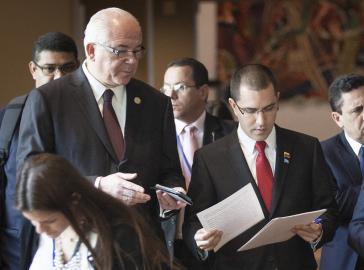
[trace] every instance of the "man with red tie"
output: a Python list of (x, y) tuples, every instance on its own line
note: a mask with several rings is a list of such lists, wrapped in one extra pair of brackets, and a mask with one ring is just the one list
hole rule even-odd
[[(258, 64), (252, 64), (244, 66), (235, 72), (231, 80), (231, 96), (229, 103), (239, 121), (238, 130), (218, 141), (209, 145), (196, 152), (188, 194), (194, 202), (192, 206), (186, 208), (185, 222), (183, 228), (184, 239), (196, 256), (202, 259), (213, 256), (213, 269), (274, 270), (313, 270), (317, 268), (313, 251), (332, 238), (336, 227), (336, 206), (334, 198), (334, 186), (323, 157), (319, 141), (313, 137), (285, 129), (274, 124), (278, 109), (279, 94), (274, 76), (268, 67)], [(221, 239), (222, 232), (218, 230), (210, 230), (203, 228), (197, 218), (197, 213), (221, 201), (251, 182), (259, 200), (265, 219), (230, 241), (215, 253), (213, 249)], [(319, 209), (328, 209), (320, 218), (321, 224), (312, 223), (298, 225), (291, 229), (297, 235), (287, 241), (265, 246), (242, 252), (236, 251), (273, 218), (302, 213)]]
[[(191, 179), (191, 169), (193, 162), (194, 151), (232, 132), (236, 127), (236, 123), (232, 121), (224, 120), (218, 118), (206, 112), (206, 103), (209, 91), (208, 80), (208, 72), (205, 66), (200, 62), (192, 58), (182, 58), (174, 60), (168, 64), (164, 77), (164, 83), (161, 91), (171, 98), (176, 129), (178, 152), (183, 173), (187, 189)], [(206, 269), (203, 267), (208, 267), (206, 263), (203, 265), (194, 258), (182, 240), (182, 227), (184, 210), (182, 209), (178, 215), (169, 216), (162, 224), (165, 234), (169, 251), (171, 255), (180, 260), (180, 262), (190, 270), (194, 269), (199, 270)]]

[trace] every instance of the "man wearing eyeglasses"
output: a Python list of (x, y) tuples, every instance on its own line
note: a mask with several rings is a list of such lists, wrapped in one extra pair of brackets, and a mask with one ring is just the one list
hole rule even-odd
[(35, 82), (35, 86), (39, 87), (53, 80), (61, 77), (68, 73), (75, 71), (79, 66), (79, 61), (77, 57), (77, 48), (73, 40), (62, 33), (56, 32), (49, 32), (40, 38), (33, 46), (33, 58), (29, 65), (30, 72)]
[[(16, 270), (20, 269), (19, 263), (20, 263), (22, 250), (29, 248), (23, 245), (23, 239), (20, 238), (21, 232), (28, 222), (22, 217), (21, 213), (14, 208), (14, 198), (16, 179), (16, 155), (18, 139), (19, 124), (17, 124), (11, 138), (11, 142), (9, 149), (5, 149), (7, 154), (4, 167), (6, 179), (1, 179), (2, 183), (7, 183), (0, 189), (4, 188), (4, 198), (1, 198), (1, 211), (0, 216), (2, 220), (0, 251), (0, 268), (3, 270)], [(33, 43), (32, 60), (29, 64), (29, 68), (32, 76), (35, 81), (35, 86), (38, 87), (75, 70), (79, 66), (78, 57), (78, 53), (76, 45), (72, 38), (60, 32), (49, 32), (37, 38), (39, 39)], [(12, 104), (2, 110), (8, 114), (14, 114)], [(7, 133), (6, 126), (2, 126), (0, 132)]]
[(136, 206), (159, 235), (163, 235), (159, 219), (159, 208), (171, 210), (183, 207), (184, 203), (178, 202), (166, 193), (161, 193), (164, 201), (158, 201), (156, 194), (151, 190), (157, 183), (184, 191), (184, 184), (178, 157), (172, 108), (169, 98), (150, 86), (133, 78), (144, 51), (140, 24), (132, 14), (119, 8), (108, 8), (100, 11), (92, 16), (85, 30), (84, 45), (86, 59), (80, 68), (71, 74), (40, 87), (31, 92), (25, 107), (20, 130), (18, 157), (21, 164), (28, 155), (41, 152), (51, 152), (65, 157), (86, 176), (92, 180), (98, 188), (120, 199), (128, 205)]
[[(278, 107), (279, 94), (273, 73), (267, 67), (259, 64), (252, 64), (244, 66), (235, 72), (231, 80), (231, 96), (229, 103), (240, 124), (237, 131), (197, 151), (193, 166), (191, 183), (188, 192), (194, 203), (186, 208), (186, 213), (183, 234), (185, 240), (193, 252), (202, 259), (213, 256), (213, 269), (286, 270), (315, 270), (317, 266), (312, 251), (332, 238), (336, 227), (336, 206), (334, 198), (333, 183), (325, 163), (319, 141), (315, 138), (279, 127), (275, 123)], [(222, 231), (202, 228), (197, 218), (196, 214), (228, 197), (249, 183), (252, 185), (260, 203), (265, 219), (230, 241), (214, 254), (213, 250), (221, 239)], [(312, 223), (297, 225), (291, 229), (297, 235), (287, 241), (240, 252), (236, 251), (273, 218), (302, 213), (320, 209), (328, 209), (320, 218), (321, 224)]]
[[(208, 144), (230, 133), (236, 126), (235, 122), (222, 120), (206, 112), (206, 102), (209, 94), (208, 77), (208, 72), (205, 66), (200, 62), (192, 58), (183, 58), (175, 60), (168, 64), (164, 77), (164, 83), (161, 91), (171, 98), (175, 122), (177, 138), (177, 145), (183, 174), (185, 178), (187, 188), (191, 177), (191, 169), (193, 161), (193, 152), (204, 145)], [(199, 270), (208, 269), (208, 264), (204, 265), (195, 259), (182, 240), (182, 227), (184, 210), (182, 209), (178, 215), (169, 216), (162, 224), (170, 254), (176, 258), (185, 266), (190, 270), (195, 269)], [(195, 144), (195, 149), (190, 150), (191, 144)], [(188, 133), (192, 127), (193, 134)]]

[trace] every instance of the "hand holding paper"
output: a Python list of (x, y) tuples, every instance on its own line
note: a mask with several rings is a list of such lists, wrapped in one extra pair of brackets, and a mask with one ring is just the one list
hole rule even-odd
[(307, 242), (312, 242), (318, 239), (320, 236), (322, 232), (322, 226), (321, 224), (317, 224), (313, 222), (309, 224), (303, 224), (294, 226), (294, 227), (292, 230), (292, 232), (298, 235)]
[[(256, 224), (265, 218), (258, 199), (251, 184), (248, 184), (222, 201), (198, 213), (197, 215), (204, 229), (210, 231), (215, 229), (223, 232), (220, 240), (213, 249), (216, 251), (229, 241)], [(197, 232), (195, 236), (197, 236)]]
[(209, 251), (214, 249), (217, 245), (221, 239), (223, 232), (219, 230), (215, 229), (210, 230), (203, 228), (199, 230), (196, 233), (194, 238), (198, 247), (203, 250)]
[[(272, 220), (267, 224), (253, 237), (244, 245), (237, 251), (242, 251), (266, 245), (285, 241), (293, 237), (295, 234), (295, 232), (291, 230), (297, 225), (308, 224), (312, 223), (315, 219), (323, 214), (327, 210), (325, 209), (320, 210), (289, 216), (276, 218)], [(318, 224), (314, 224), (314, 225), (322, 226)]]

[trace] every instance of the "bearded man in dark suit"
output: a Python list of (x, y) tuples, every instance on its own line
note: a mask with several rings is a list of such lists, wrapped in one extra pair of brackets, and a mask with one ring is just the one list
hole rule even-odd
[[(184, 239), (196, 256), (202, 259), (213, 256), (213, 269), (233, 270), (237, 269), (252, 270), (313, 270), (317, 268), (313, 251), (332, 238), (336, 228), (336, 204), (334, 198), (334, 185), (325, 162), (319, 142), (316, 138), (279, 127), (275, 123), (278, 107), (279, 94), (274, 76), (268, 67), (258, 64), (251, 64), (244, 66), (235, 72), (231, 80), (231, 97), (228, 101), (240, 123), (237, 131), (212, 144), (206, 146), (196, 152), (188, 194), (194, 202), (191, 207), (187, 207), (183, 233)], [(197, 218), (197, 213), (223, 200), (249, 183), (252, 185), (260, 203), (265, 219), (233, 239), (216, 252), (212, 251), (221, 239), (222, 231), (203, 229)], [(326, 213), (322, 215), (320, 224), (313, 223), (296, 225), (291, 229), (296, 235), (288, 241), (260, 247), (248, 251), (236, 252), (240, 247), (273, 218), (301, 213), (326, 208)]]

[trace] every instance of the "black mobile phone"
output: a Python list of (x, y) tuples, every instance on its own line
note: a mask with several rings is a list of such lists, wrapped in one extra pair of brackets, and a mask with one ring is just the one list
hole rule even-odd
[(157, 184), (153, 187), (151, 187), (151, 189), (158, 190), (160, 190), (168, 194), (175, 199), (180, 201), (184, 202), (189, 205), (192, 205), (192, 199), (185, 194), (176, 190), (172, 188)]

